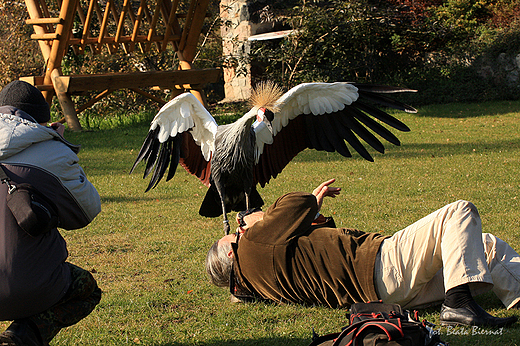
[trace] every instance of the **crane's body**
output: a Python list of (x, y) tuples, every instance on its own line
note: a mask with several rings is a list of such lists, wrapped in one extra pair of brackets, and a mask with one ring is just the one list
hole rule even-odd
[(399, 139), (371, 116), (401, 131), (409, 131), (408, 126), (371, 104), (375, 103), (409, 112), (417, 112), (414, 108), (389, 98), (385, 94), (415, 90), (384, 86), (340, 82), (335, 83), (307, 83), (296, 86), (283, 95), (278, 87), (268, 83), (263, 85), (254, 93), (252, 109), (234, 123), (219, 126), (198, 100), (189, 93), (181, 94), (166, 104), (156, 115), (132, 169), (142, 160), (147, 161), (144, 177), (153, 172), (147, 191), (156, 186), (170, 165), (167, 181), (173, 177), (179, 163), (189, 172), (197, 176), (209, 188), (199, 211), (202, 216), (212, 217), (223, 216), (226, 235), (230, 230), (227, 214), (230, 210), (239, 211), (264, 205), (256, 189), (257, 184), (263, 187), (272, 178), (276, 177), (293, 157), (306, 148), (328, 151), (336, 151), (346, 157), (352, 156), (344, 141), (348, 143), (364, 158), (373, 162), (372, 157), (361, 143), (360, 138), (379, 152), (384, 152), (384, 146), (368, 129), (395, 145), (400, 145)]
[[(224, 219), (225, 227), (229, 230), (229, 223), (226, 216), (226, 211), (248, 209), (252, 207), (261, 207), (263, 202), (256, 190), (253, 174), (255, 141), (256, 137), (251, 125), (255, 119), (254, 114), (250, 116), (244, 116), (233, 124), (219, 126), (215, 140), (215, 150), (210, 162), (211, 166), (210, 186), (199, 212), (202, 216), (213, 217), (219, 216), (217, 205), (220, 205)], [(254, 196), (254, 204), (250, 205), (252, 192)]]

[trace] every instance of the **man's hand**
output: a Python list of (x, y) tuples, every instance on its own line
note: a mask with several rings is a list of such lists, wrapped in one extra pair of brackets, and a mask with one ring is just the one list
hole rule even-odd
[(318, 211), (321, 210), (322, 202), (323, 204), (323, 199), (328, 196), (334, 198), (338, 195), (340, 194), (341, 188), (337, 187), (334, 187), (328, 186), (335, 182), (334, 178), (320, 184), (313, 192), (312, 194), (316, 197), (318, 205)]
[(64, 136), (65, 126), (62, 124), (58, 122), (55, 122), (53, 123), (49, 126), (53, 129), (63, 137)]

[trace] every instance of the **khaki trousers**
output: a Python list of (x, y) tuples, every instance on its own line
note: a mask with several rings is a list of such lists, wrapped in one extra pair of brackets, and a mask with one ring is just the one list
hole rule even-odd
[(438, 210), (400, 231), (383, 241), (376, 259), (375, 268), (375, 282), (378, 295), (385, 303), (397, 303), (406, 308), (425, 306), (443, 302), (446, 290), (462, 284), (469, 283), (473, 296), (492, 289), (508, 309), (520, 300), (520, 256), (505, 242), (490, 234), (482, 234), (481, 221), (477, 209), (472, 203), (460, 200)]

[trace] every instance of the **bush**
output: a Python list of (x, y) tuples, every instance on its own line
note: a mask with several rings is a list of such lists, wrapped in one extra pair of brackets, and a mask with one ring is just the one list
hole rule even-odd
[(520, 1), (454, 0), (438, 0), (406, 1), (398, 0), (376, 1), (359, 0), (355, 1), (334, 0), (325, 2), (306, 3), (293, 7), (287, 22), (298, 32), (282, 40), (254, 43), (251, 59), (261, 69), (255, 79), (272, 79), (287, 88), (303, 82), (316, 81), (352, 81), (400, 85), (420, 90), (418, 94), (408, 96), (415, 105), (461, 101), (473, 101), (507, 99), (518, 99), (520, 63), (520, 24), (519, 17)]
[(28, 17), (24, 2), (5, 0), (0, 0), (0, 16), (2, 19), (0, 22), (0, 69), (3, 72), (0, 75), (0, 87), (5, 85), (23, 75), (41, 75), (43, 70), (44, 62), (37, 43), (29, 38), (33, 32), (31, 27), (26, 25), (25, 21)]

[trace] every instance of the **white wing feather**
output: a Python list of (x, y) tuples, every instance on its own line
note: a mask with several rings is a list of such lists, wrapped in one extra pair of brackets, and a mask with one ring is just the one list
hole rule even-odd
[(337, 111), (342, 110), (346, 105), (350, 105), (358, 99), (358, 94), (357, 89), (354, 85), (343, 82), (337, 82), (335, 83), (307, 83), (301, 84), (293, 88), (283, 95), (278, 101), (279, 110), (276, 114), (272, 123), (273, 127), (273, 135), (275, 135), (294, 118), (300, 114), (309, 114), (320, 115)]
[(165, 142), (169, 137), (174, 137), (178, 134), (187, 131), (191, 129), (194, 140), (201, 147), (201, 151), (205, 159), (209, 161), (214, 148), (214, 143), (218, 125), (211, 115), (192, 93), (184, 93), (174, 98), (162, 107), (152, 121), (150, 130), (154, 130), (159, 126), (158, 138), (161, 143)]
[(345, 105), (350, 105), (358, 99), (358, 90), (354, 85), (343, 82), (338, 82), (334, 83), (307, 83), (301, 84), (291, 89), (287, 92), (277, 101), (278, 111), (275, 115), (272, 124), (272, 134), (262, 122), (255, 126), (256, 140), (256, 148), (255, 157), (257, 164), (261, 154), (263, 153), (264, 144), (271, 144), (275, 135), (284, 127), (288, 125), (289, 121), (301, 114), (309, 114), (320, 115), (335, 112), (344, 109)]
[(264, 121), (260, 122), (256, 121), (253, 124), (253, 128), (255, 132), (256, 139), (255, 156), (255, 163), (258, 163), (260, 156), (263, 152), (264, 144), (273, 144), (273, 136)]

